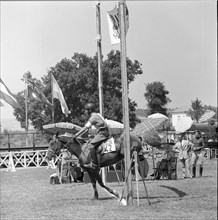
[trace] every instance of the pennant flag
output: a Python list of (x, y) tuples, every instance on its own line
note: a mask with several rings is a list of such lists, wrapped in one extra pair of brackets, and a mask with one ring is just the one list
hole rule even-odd
[(20, 108), (21, 110), (21, 108), (18, 103), (17, 101), (11, 92), (4, 83), (0, 77), (0, 98), (2, 99), (9, 104), (15, 108)]
[[(120, 42), (120, 25), (119, 12), (118, 5), (116, 5), (114, 9), (110, 11), (107, 11), (107, 15), (108, 25), (110, 37), (111, 43), (112, 45), (121, 43)], [(129, 13), (126, 5), (126, 35), (129, 27)]]
[(208, 120), (211, 118), (215, 115), (215, 112), (211, 110), (206, 110), (206, 111), (200, 118), (198, 122), (200, 123)]
[(70, 112), (67, 105), (62, 92), (58, 84), (53, 75), (54, 74), (51, 74), (52, 80), (52, 84), (53, 92), (52, 90), (53, 96), (53, 98), (55, 98), (59, 100), (61, 105), (62, 112), (67, 116)]
[(31, 82), (28, 78), (27, 82), (29, 83), (28, 88), (28, 97), (34, 99), (35, 99), (39, 101), (41, 101), (45, 103), (50, 106), (52, 106), (52, 105), (45, 96), (41, 89), (32, 81)]

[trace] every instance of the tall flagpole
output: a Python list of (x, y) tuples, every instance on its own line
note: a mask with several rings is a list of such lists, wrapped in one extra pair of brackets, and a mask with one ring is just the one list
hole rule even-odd
[(28, 108), (27, 104), (28, 94), (27, 79), (27, 75), (25, 73), (25, 123), (26, 137), (26, 148), (28, 145)]
[[(100, 2), (99, 0), (96, 4), (96, 30), (97, 34), (96, 38), (97, 42), (97, 47), (98, 65), (98, 78), (99, 96), (99, 101), (100, 113), (103, 117), (104, 116), (103, 101), (103, 87), (102, 70), (102, 55), (101, 38), (101, 17), (100, 6)], [(106, 181), (106, 168), (102, 168), (102, 179), (105, 185)]]
[(51, 78), (51, 86), (52, 100), (52, 123), (54, 123), (54, 103), (53, 90), (53, 80), (52, 73), (50, 74)]
[[(121, 2), (119, 2), (119, 7), (120, 27), (120, 38), (121, 58), (121, 69), (122, 89), (122, 96), (123, 112), (124, 132), (124, 141), (125, 169), (125, 176), (127, 176), (128, 171), (131, 165), (130, 154), (130, 135), (129, 118), (129, 114), (128, 93), (128, 84), (127, 75), (126, 54), (126, 18), (126, 7), (125, 0), (121, 0)], [(133, 205), (132, 179), (130, 171), (130, 175), (128, 175), (127, 182), (127, 193), (126, 197), (127, 205)]]

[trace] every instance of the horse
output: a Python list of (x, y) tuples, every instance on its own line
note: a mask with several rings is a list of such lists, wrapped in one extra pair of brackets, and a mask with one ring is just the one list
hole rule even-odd
[[(99, 184), (99, 185), (105, 189), (123, 203), (118, 192), (110, 188), (104, 184), (100, 175), (99, 170), (85, 167), (84, 164), (89, 164), (91, 159), (89, 146), (87, 142), (82, 139), (76, 138), (70, 134), (59, 135), (57, 134), (53, 136), (53, 139), (49, 143), (49, 147), (47, 151), (46, 157), (49, 161), (55, 156), (59, 154), (61, 149), (66, 148), (72, 154), (76, 156), (79, 160), (80, 165), (83, 170), (87, 172), (90, 178), (94, 191), (94, 195), (93, 199), (98, 199), (99, 196), (96, 185), (96, 180)], [(115, 164), (120, 161), (124, 158), (124, 133), (119, 137), (114, 139), (115, 148), (114, 151), (102, 154), (101, 153), (102, 149), (103, 149), (101, 144), (98, 148), (97, 153), (100, 154), (99, 159), (99, 163), (100, 167), (106, 167)], [(140, 139), (135, 135), (130, 133), (130, 151), (131, 155), (135, 149), (138, 153), (142, 149), (142, 145)]]

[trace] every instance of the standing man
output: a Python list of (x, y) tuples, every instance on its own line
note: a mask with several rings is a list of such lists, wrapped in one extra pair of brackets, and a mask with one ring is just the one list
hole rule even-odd
[(85, 113), (90, 117), (88, 121), (85, 125), (75, 136), (76, 137), (84, 133), (88, 130), (93, 126), (97, 129), (98, 129), (97, 133), (94, 138), (93, 138), (89, 144), (91, 153), (91, 162), (88, 164), (83, 165), (88, 168), (100, 170), (99, 163), (100, 162), (97, 154), (96, 153), (97, 148), (104, 142), (108, 139), (109, 135), (109, 129), (102, 115), (98, 113), (95, 112), (95, 104), (93, 103), (88, 103), (85, 107)]
[(204, 149), (205, 145), (200, 131), (195, 131), (194, 136), (192, 141), (193, 145), (192, 149), (193, 151), (191, 159), (192, 171), (192, 177), (196, 177), (196, 166), (198, 162), (199, 168), (199, 175), (201, 178), (203, 171), (204, 153), (205, 153)]
[(179, 159), (182, 164), (183, 179), (184, 178), (192, 178), (190, 167), (190, 161), (191, 157), (190, 153), (192, 145), (192, 144), (188, 139), (187, 141), (184, 133), (178, 136), (178, 140), (175, 145), (174, 147), (174, 151), (178, 153), (179, 153)]

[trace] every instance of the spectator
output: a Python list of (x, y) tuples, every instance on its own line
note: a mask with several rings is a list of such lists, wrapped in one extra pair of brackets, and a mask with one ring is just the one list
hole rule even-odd
[(188, 140), (186, 140), (186, 137), (184, 133), (178, 136), (178, 140), (175, 145), (174, 148), (175, 152), (179, 153), (178, 157), (180, 161), (182, 164), (182, 168), (183, 178), (192, 178), (190, 167), (191, 152), (190, 154), (192, 143)]
[(160, 179), (164, 169), (167, 165), (167, 164), (172, 157), (175, 157), (174, 145), (174, 141), (172, 139), (168, 145), (168, 146), (167, 150), (164, 151), (161, 156), (161, 159), (157, 161), (156, 166), (155, 172), (149, 176), (154, 176), (154, 179)]
[(196, 177), (196, 166), (198, 163), (199, 167), (199, 176), (201, 177), (203, 173), (203, 166), (205, 150), (204, 148), (205, 146), (204, 141), (203, 139), (200, 131), (195, 131), (194, 136), (192, 141), (193, 145), (192, 150), (193, 151), (191, 159), (192, 171), (192, 177)]

